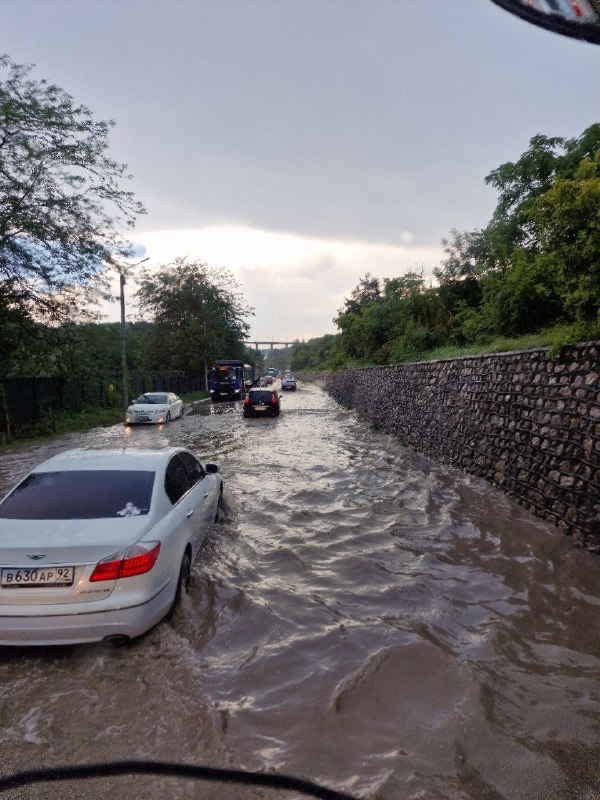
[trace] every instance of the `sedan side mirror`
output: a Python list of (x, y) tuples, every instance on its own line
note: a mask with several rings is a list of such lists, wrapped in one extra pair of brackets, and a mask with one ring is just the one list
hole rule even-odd
[(600, 0), (492, 0), (494, 3), (517, 16), (541, 27), (573, 38), (580, 39), (593, 43), (600, 44)]
[(205, 466), (205, 470), (207, 474), (213, 474), (218, 473), (220, 468), (219, 464), (211, 462), (207, 462), (204, 466)]

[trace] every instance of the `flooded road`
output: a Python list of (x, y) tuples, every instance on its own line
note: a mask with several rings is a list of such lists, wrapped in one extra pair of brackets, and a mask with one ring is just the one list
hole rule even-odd
[[(339, 407), (320, 388), (303, 384), (296, 393), (284, 393), (280, 418), (243, 421), (239, 404), (207, 405), (168, 426), (126, 429), (122, 426), (79, 434), (0, 458), (0, 490), (5, 490), (29, 468), (60, 449), (77, 446), (114, 447), (185, 445), (205, 460), (219, 460), (225, 482), (226, 516), (212, 531), (194, 569), (192, 588), (176, 617), (123, 648), (101, 645), (39, 650), (0, 649), (0, 775), (28, 767), (140, 757), (287, 772), (374, 800), (597, 800), (600, 796), (600, 562), (573, 547), (572, 542), (483, 482), (412, 453)], [(137, 777), (33, 787), (3, 796), (23, 798), (283, 798), (273, 791), (222, 787)]]

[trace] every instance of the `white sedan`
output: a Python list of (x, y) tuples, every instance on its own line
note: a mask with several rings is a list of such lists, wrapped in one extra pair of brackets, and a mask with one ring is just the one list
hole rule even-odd
[(168, 392), (147, 392), (138, 397), (128, 408), (126, 414), (126, 424), (157, 423), (166, 423), (182, 416), (184, 403), (176, 394)]
[(51, 458), (32, 470), (0, 503), (0, 645), (42, 645), (124, 640), (141, 635), (174, 610), (182, 590), (189, 586), (191, 566), (222, 504), (222, 480), (217, 463), (201, 463), (190, 451), (180, 448), (164, 448), (155, 450), (70, 450)]

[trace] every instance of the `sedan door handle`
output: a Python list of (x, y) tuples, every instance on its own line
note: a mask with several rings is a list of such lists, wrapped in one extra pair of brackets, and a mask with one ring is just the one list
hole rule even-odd
[(189, 518), (194, 514), (194, 510), (193, 509), (189, 509), (186, 514), (186, 517)]
[(205, 499), (209, 497), (209, 493), (205, 493), (204, 496)]

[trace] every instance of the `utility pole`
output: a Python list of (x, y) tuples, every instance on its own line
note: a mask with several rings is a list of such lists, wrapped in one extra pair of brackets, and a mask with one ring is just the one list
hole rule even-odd
[[(129, 404), (128, 389), (127, 349), (126, 346), (126, 328), (125, 305), (124, 287), (126, 282), (125, 275), (122, 270), (120, 273), (120, 298), (121, 340), (121, 356), (122, 378), (122, 390), (123, 408), (126, 413)], [(142, 263), (149, 260), (149, 256), (130, 266), (135, 267)]]
[(203, 323), (204, 331), (205, 348), (204, 361), (204, 384), (205, 390), (207, 393), (209, 388), (208, 385), (208, 370), (207, 357), (206, 334), (206, 320), (205, 318)]

